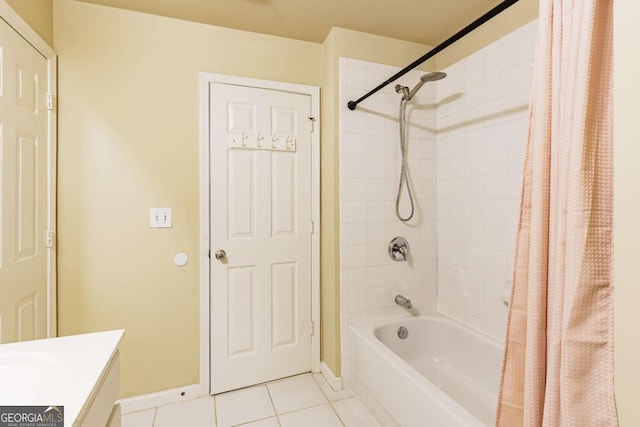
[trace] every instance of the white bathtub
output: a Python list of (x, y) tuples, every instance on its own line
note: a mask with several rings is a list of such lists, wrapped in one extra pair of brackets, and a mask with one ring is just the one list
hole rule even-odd
[[(366, 323), (351, 326), (350, 372), (349, 385), (382, 426), (423, 427), (483, 426), (495, 424), (495, 413), (502, 355), (502, 344), (439, 314), (432, 314), (425, 316), (395, 319), (390, 321)], [(408, 329), (408, 337), (404, 340), (399, 338), (397, 332), (402, 325)]]

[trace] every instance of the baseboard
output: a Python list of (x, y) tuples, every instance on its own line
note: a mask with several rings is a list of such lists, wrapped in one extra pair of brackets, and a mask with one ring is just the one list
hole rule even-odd
[(190, 400), (201, 397), (202, 388), (199, 384), (190, 385), (148, 394), (130, 397), (122, 399), (116, 402), (120, 404), (123, 415), (173, 403)]
[(320, 371), (324, 378), (334, 391), (339, 391), (343, 389), (342, 382), (342, 377), (336, 377), (328, 365), (324, 362), (320, 362)]

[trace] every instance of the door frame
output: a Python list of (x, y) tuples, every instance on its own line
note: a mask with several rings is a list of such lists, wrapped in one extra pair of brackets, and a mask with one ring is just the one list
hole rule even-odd
[(57, 57), (55, 52), (5, 0), (0, 0), (0, 18), (10, 26), (28, 43), (47, 60), (47, 92), (53, 95), (52, 108), (47, 111), (47, 180), (48, 184), (47, 193), (47, 231), (53, 232), (53, 239), (52, 246), (47, 248), (47, 338), (57, 337), (57, 243), (57, 222), (56, 218), (57, 210)]
[(210, 150), (209, 143), (210, 125), (209, 121), (210, 105), (210, 84), (217, 83), (282, 91), (310, 96), (313, 131), (311, 135), (311, 155), (312, 159), (311, 184), (312, 205), (311, 212), (314, 228), (311, 238), (311, 320), (314, 325), (311, 343), (311, 372), (320, 372), (320, 87), (312, 86), (242, 77), (211, 73), (200, 72), (200, 226), (200, 333), (200, 385), (202, 389), (202, 395), (209, 395), (211, 391), (210, 364), (211, 357), (210, 346), (210, 309), (211, 305), (210, 284), (210, 170)]

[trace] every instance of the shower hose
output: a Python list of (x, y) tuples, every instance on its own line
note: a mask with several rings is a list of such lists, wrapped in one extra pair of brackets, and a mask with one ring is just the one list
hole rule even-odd
[[(396, 200), (396, 214), (399, 219), (404, 222), (411, 220), (414, 215), (415, 208), (412, 191), (408, 178), (407, 154), (406, 127), (406, 105), (408, 101), (403, 97), (400, 103), (399, 123), (400, 133), (400, 139), (401, 155), (402, 159), (401, 164), (401, 170), (398, 190)], [(406, 188), (410, 203), (410, 214), (404, 218), (400, 212), (400, 201), (404, 185)]]

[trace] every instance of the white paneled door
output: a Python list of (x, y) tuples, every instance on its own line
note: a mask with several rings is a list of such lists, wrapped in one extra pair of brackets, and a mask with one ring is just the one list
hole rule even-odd
[(28, 340), (47, 337), (47, 325), (48, 256), (47, 251), (48, 203), (48, 115), (47, 106), (48, 74), (48, 61), (4, 21), (0, 18), (0, 343)]
[(275, 90), (217, 83), (210, 84), (210, 126), (211, 182), (210, 209), (211, 253), (211, 391), (217, 393), (309, 371), (311, 367), (311, 235), (313, 231), (311, 219), (311, 96)]

